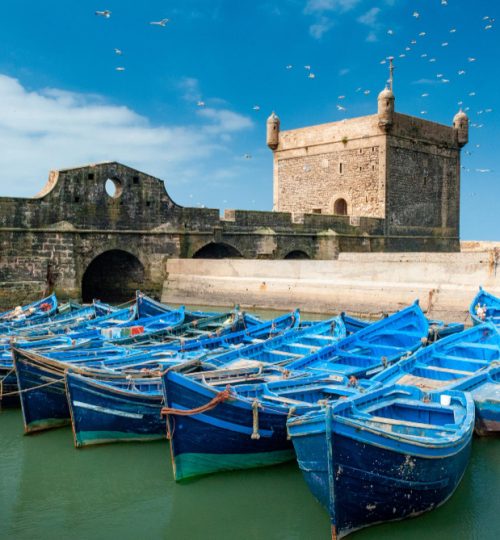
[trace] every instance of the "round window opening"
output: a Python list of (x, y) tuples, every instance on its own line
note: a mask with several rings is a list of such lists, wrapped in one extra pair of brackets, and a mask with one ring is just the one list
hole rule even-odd
[(121, 183), (118, 179), (114, 179), (108, 178), (105, 183), (105, 190), (108, 195), (113, 198), (118, 198), (122, 193), (122, 187)]

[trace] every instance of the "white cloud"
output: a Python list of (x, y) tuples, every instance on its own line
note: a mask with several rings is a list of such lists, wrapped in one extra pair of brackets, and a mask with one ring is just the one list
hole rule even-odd
[(339, 11), (343, 12), (348, 11), (354, 8), (362, 0), (308, 0), (304, 10), (307, 14), (320, 12), (327, 11)]
[(376, 42), (378, 41), (378, 37), (375, 31), (370, 31), (367, 36), (366, 39), (367, 42)]
[(347, 75), (350, 71), (350, 68), (343, 68), (339, 70), (339, 76), (343, 76)]
[(440, 79), (434, 79), (422, 78), (417, 80), (413, 80), (411, 84), (416, 85), (437, 85), (441, 84), (439, 80)]
[(379, 14), (381, 10), (377, 7), (373, 7), (357, 19), (359, 23), (372, 27), (377, 25), (377, 21), (378, 15)]
[(321, 17), (317, 22), (313, 24), (309, 27), (309, 31), (312, 37), (316, 39), (320, 39), (328, 30), (330, 30), (333, 25), (333, 21), (327, 17)]
[(226, 109), (218, 110), (211, 108), (205, 108), (198, 111), (198, 116), (211, 121), (211, 125), (204, 125), (202, 129), (205, 133), (224, 135), (252, 127), (253, 123), (249, 118), (234, 112)]
[(178, 84), (178, 88), (181, 90), (183, 98), (187, 101), (198, 101), (202, 98), (199, 82), (196, 78), (188, 77), (183, 77)]
[(316, 21), (309, 27), (309, 31), (312, 37), (319, 39), (334, 26), (334, 20), (325, 14), (334, 12), (343, 13), (351, 10), (362, 0), (308, 0), (305, 6), (304, 11), (305, 14), (316, 16)]
[(49, 170), (108, 160), (116, 160), (164, 178), (171, 177), (179, 182), (188, 181), (193, 162), (203, 171), (203, 160), (208, 161), (216, 152), (221, 153), (227, 149), (225, 141), (237, 132), (252, 127), (252, 122), (249, 118), (229, 110), (212, 108), (199, 111), (200, 125), (154, 125), (145, 117), (127, 107), (108, 103), (102, 96), (68, 92), (58, 89), (49, 89), (29, 91), (16, 79), (0, 74), (0, 166), (2, 173), (0, 184), (0, 195), (32, 196), (43, 186)]

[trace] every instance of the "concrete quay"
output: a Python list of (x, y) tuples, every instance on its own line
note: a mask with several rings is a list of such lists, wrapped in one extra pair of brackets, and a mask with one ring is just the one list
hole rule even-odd
[(166, 262), (164, 285), (162, 295), (162, 302), (214, 306), (226, 306), (238, 303), (241, 307), (286, 310), (299, 307), (304, 311), (329, 314), (343, 311), (363, 317), (376, 317), (385, 312), (395, 312), (418, 298), (423, 311), (431, 318), (470, 323), (468, 308), (480, 285), (495, 295), (500, 295), (500, 249), (491, 243), (484, 251), (465, 251), (458, 253), (340, 253), (338, 259), (318, 261), (304, 260), (170, 259)]

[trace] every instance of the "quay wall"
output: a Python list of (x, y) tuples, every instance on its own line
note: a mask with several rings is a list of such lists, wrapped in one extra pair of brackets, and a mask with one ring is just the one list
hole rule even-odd
[(336, 313), (343, 311), (365, 317), (376, 317), (385, 312), (395, 312), (418, 298), (423, 310), (432, 318), (469, 323), (468, 307), (480, 284), (495, 295), (500, 295), (500, 249), (494, 248), (487, 251), (454, 253), (340, 253), (337, 260), (255, 260), (227, 259), (211, 260), (169, 259), (166, 263), (162, 302), (197, 305), (224, 306), (236, 304), (246, 307), (286, 310), (298, 307), (307, 312)]

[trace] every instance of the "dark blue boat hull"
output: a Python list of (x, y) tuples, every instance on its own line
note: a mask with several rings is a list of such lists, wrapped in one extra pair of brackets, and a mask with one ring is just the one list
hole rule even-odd
[[(329, 512), (335, 537), (341, 538), (361, 528), (383, 522), (397, 520), (418, 515), (442, 504), (452, 495), (464, 473), (469, 459), (472, 440), (470, 436), (467, 442), (449, 450), (447, 455), (436, 456), (416, 455), (403, 446), (398, 450), (378, 444), (374, 444), (336, 432), (326, 434), (323, 428), (312, 430), (306, 435), (292, 437), (299, 465), (311, 492)], [(329, 456), (328, 437), (331, 441)]]
[(163, 395), (134, 394), (106, 387), (92, 380), (68, 374), (66, 378), (67, 392), (69, 402), (75, 443), (77, 447), (106, 443), (126, 441), (146, 441), (166, 438), (166, 430), (165, 419), (161, 417), (161, 410), (163, 403)]
[(20, 395), (25, 431), (27, 433), (48, 429), (65, 425), (70, 422), (70, 415), (66, 395), (63, 374), (55, 373), (27, 361), (15, 352), (15, 364), (18, 387), (21, 391)]
[[(189, 477), (221, 471), (272, 465), (293, 459), (294, 455), (291, 441), (287, 439), (286, 422), (287, 416), (286, 412), (272, 412), (267, 409), (259, 410), (258, 423), (259, 438), (252, 438), (254, 418), (251, 405), (237, 400), (222, 402), (213, 409), (200, 414), (185, 416), (173, 414), (167, 416), (171, 435), (171, 448), (175, 479), (180, 480)], [(178, 375), (170, 375), (165, 382), (167, 402), (169, 407), (180, 409), (193, 409), (205, 405), (215, 394), (203, 393), (187, 382), (183, 385), (178, 382)]]

